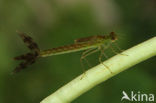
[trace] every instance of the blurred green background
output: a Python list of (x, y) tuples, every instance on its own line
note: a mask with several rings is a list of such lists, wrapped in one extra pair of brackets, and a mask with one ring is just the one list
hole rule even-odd
[[(16, 30), (27, 33), (29, 35), (36, 41), (41, 49), (46, 49), (73, 43), (73, 40), (77, 38), (100, 34), (106, 34), (112, 31), (116, 32), (119, 36), (118, 45), (123, 49), (127, 49), (156, 35), (156, 0), (128, 0), (130, 1), (122, 0), (73, 0), (0, 0), (0, 103), (39, 103), (43, 99), (74, 78), (83, 72), (80, 62), (80, 57), (83, 52), (79, 52), (44, 58), (39, 59), (36, 63), (30, 66), (26, 69), (15, 75), (11, 75), (12, 70), (18, 65), (18, 62), (13, 60), (13, 57), (28, 52), (27, 48), (22, 41), (20, 37), (17, 36)], [(103, 83), (95, 87), (72, 102), (75, 103), (120, 103), (123, 90), (130, 94), (131, 91), (146, 93), (151, 93), (156, 94), (156, 59), (155, 57), (138, 64)], [(93, 67), (98, 64), (98, 52), (87, 58)], [(110, 50), (106, 51), (106, 53), (109, 57), (116, 55)], [(85, 69), (89, 68), (86, 64)]]

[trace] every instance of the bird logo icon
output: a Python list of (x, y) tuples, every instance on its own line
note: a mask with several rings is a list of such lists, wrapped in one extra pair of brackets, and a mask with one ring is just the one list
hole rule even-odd
[(130, 99), (125, 91), (122, 92), (123, 96), (121, 99), (121, 101), (124, 99), (126, 99), (130, 101)]

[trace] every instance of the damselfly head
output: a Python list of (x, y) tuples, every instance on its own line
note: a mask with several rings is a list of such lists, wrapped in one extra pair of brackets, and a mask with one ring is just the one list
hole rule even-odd
[(112, 41), (113, 42), (117, 40), (118, 39), (116, 34), (114, 33), (116, 32), (110, 32), (109, 36)]

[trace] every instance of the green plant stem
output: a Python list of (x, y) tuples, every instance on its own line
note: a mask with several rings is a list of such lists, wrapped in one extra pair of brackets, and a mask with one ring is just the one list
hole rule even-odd
[[(154, 37), (150, 39), (131, 48), (111, 58), (104, 62), (103, 63), (109, 67), (109, 71), (103, 64), (100, 64), (90, 69), (83, 74), (79, 76), (59, 89), (55, 92), (40, 102), (43, 103), (67, 103), (72, 101), (76, 98), (90, 89), (115, 75), (143, 61), (156, 55), (156, 37)], [(112, 73), (110, 73), (110, 72), (111, 69)]]

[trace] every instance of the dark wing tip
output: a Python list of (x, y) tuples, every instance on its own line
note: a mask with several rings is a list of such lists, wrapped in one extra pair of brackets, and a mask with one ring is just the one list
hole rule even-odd
[(18, 60), (24, 60), (14, 69), (13, 74), (21, 71), (21, 70), (26, 68), (27, 66), (32, 64), (35, 63), (36, 59), (37, 59), (38, 55), (35, 54), (37, 53), (28, 53), (20, 56), (18, 56), (13, 59)]
[(33, 64), (37, 58), (39, 54), (40, 50), (37, 44), (38, 43), (35, 43), (31, 37), (24, 33), (17, 31), (16, 31), (26, 45), (29, 49), (31, 52), (27, 53), (23, 55), (18, 56), (13, 58), (15, 60), (23, 60), (14, 70), (13, 72), (16, 73), (27, 67), (29, 65)]
[(39, 52), (40, 50), (36, 42), (34, 42), (32, 38), (25, 33), (24, 33), (17, 31), (16, 31), (26, 45), (29, 49), (31, 51)]
[(21, 70), (26, 68), (27, 66), (27, 62), (22, 62), (13, 70), (13, 74), (20, 72)]

